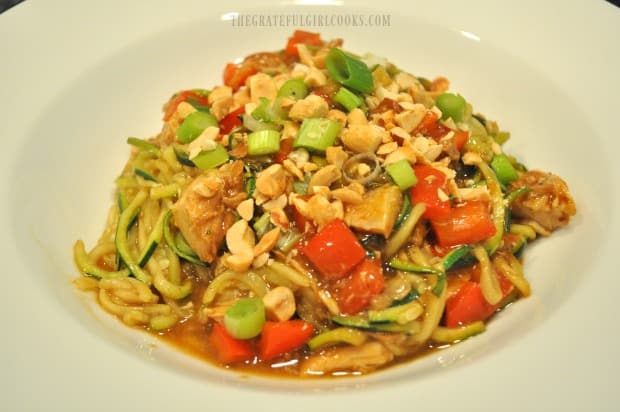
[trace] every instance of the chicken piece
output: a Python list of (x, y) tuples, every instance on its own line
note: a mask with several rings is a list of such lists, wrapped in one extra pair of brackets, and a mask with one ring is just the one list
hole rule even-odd
[(397, 186), (390, 184), (386, 184), (375, 189), (366, 192), (361, 203), (355, 204), (345, 204), (344, 220), (347, 225), (361, 231), (379, 234), (388, 237), (392, 230), (401, 207), (402, 195), (400, 190)]
[(236, 161), (226, 164), (218, 169), (209, 171), (195, 178), (184, 190), (179, 200), (173, 207), (174, 222), (186, 240), (202, 261), (210, 263), (216, 259), (218, 250), (224, 239), (228, 228), (234, 223), (235, 217), (233, 212), (230, 208), (236, 207), (245, 197), (243, 170), (243, 162)]
[(529, 193), (517, 198), (512, 204), (512, 210), (513, 216), (532, 220), (536, 222), (546, 229), (552, 231), (567, 224), (572, 216), (576, 213), (576, 209), (574, 201), (569, 192), (567, 184), (559, 177), (555, 175), (537, 170), (533, 170), (523, 174), (515, 181), (511, 184), (512, 190), (524, 186), (530, 187)]
[(325, 352), (310, 357), (301, 364), (301, 373), (308, 375), (321, 375), (332, 372), (341, 371), (367, 371), (372, 370), (391, 361), (394, 357), (392, 352), (379, 342), (369, 342), (359, 346), (341, 347), (326, 350)]

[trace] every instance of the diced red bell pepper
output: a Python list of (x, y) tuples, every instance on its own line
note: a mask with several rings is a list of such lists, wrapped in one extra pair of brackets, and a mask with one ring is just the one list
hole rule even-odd
[(371, 299), (382, 291), (384, 286), (384, 278), (381, 264), (379, 259), (367, 259), (354, 269), (353, 273), (347, 278), (343, 280), (343, 284), (336, 295), (340, 310), (343, 314), (354, 314), (366, 308), (370, 302)]
[(285, 50), (285, 54), (291, 56), (299, 56), (296, 44), (304, 44), (308, 45), (319, 46), (323, 44), (323, 42), (320, 37), (320, 34), (316, 33), (308, 32), (300, 30), (296, 30), (291, 38), (289, 37)]
[(439, 122), (439, 117), (434, 111), (427, 111), (419, 125), (414, 130), (413, 134), (421, 133), (422, 135), (430, 137), (437, 141), (448, 134), (452, 130), (454, 133), (454, 141), (457, 149), (461, 150), (470, 135), (467, 131), (453, 130)]
[(293, 138), (288, 138), (280, 141), (280, 147), (278, 152), (274, 155), (273, 160), (274, 162), (282, 164), (284, 161), (293, 150), (293, 146), (294, 140)]
[(311, 324), (302, 320), (289, 320), (287, 321), (277, 322), (267, 321), (263, 327), (258, 345), (259, 358), (264, 361), (269, 361), (281, 355), (295, 350), (303, 346), (312, 336), (314, 329)]
[(496, 309), (496, 305), (490, 305), (485, 299), (483, 295), (479, 284), (471, 281), (465, 281), (462, 285), (457, 294), (447, 300), (446, 304), (445, 321), (445, 325), (450, 328), (466, 325), (475, 321), (484, 320), (490, 316)]
[(460, 151), (463, 147), (467, 141), (469, 137), (469, 132), (460, 130), (456, 130), (455, 132), (454, 130), (454, 141), (456, 148)]
[[(489, 304), (484, 297), (479, 282), (479, 270), (477, 273), (478, 277), (473, 276), (471, 281), (463, 281), (458, 292), (448, 299), (446, 303), (445, 319), (444, 319), (446, 327), (454, 328), (477, 321), (481, 321), (485, 320), (493, 314), (499, 307), (501, 303), (493, 305)], [(504, 299), (512, 291), (514, 287), (510, 281), (502, 275), (498, 273), (498, 278)]]
[(341, 219), (335, 219), (322, 228), (317, 234), (312, 237), (302, 251), (322, 275), (328, 279), (339, 279), (344, 277), (357, 265), (365, 258), (365, 250), (351, 230), (346, 225)]
[(181, 102), (188, 101), (191, 103), (193, 101), (203, 106), (208, 106), (208, 98), (191, 90), (185, 90), (176, 94), (171, 100), (168, 105), (163, 118), (164, 121), (168, 121), (172, 116), (175, 112), (178, 106)]
[(439, 198), (438, 190), (442, 190), (446, 195), (448, 191), (447, 184), (447, 179), (445, 174), (439, 170), (427, 165), (414, 165), (414, 172), (417, 178), (417, 184), (411, 187), (410, 192), (411, 199), (414, 204), (423, 203), (427, 207), (423, 215), (426, 219), (434, 219), (448, 216), (450, 209), (450, 204), (449, 200), (443, 200)]
[(490, 215), (487, 202), (477, 201), (467, 201), (451, 209), (447, 215), (443, 217), (431, 219), (431, 224), (440, 247), (449, 247), (459, 245), (475, 243), (486, 239), (495, 234), (496, 230)]
[(228, 134), (236, 127), (241, 126), (242, 122), (239, 116), (245, 113), (245, 106), (242, 106), (237, 109), (223, 117), (219, 124), (220, 126), (220, 130), (221, 134)]
[(252, 75), (258, 72), (258, 69), (252, 64), (241, 63), (239, 66), (233, 63), (228, 63), (225, 67), (223, 74), (223, 80), (224, 84), (231, 87), (234, 91), (238, 90), (241, 86), (245, 84), (246, 79)]
[(230, 335), (229, 335), (224, 326), (216, 322), (208, 339), (209, 343), (215, 350), (218, 361), (224, 364), (229, 364), (249, 360), (254, 357), (254, 352), (252, 346), (248, 341), (236, 339)]

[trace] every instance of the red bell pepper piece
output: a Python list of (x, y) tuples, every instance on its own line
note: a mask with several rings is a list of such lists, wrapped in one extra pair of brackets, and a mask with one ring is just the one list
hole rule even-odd
[(414, 165), (414, 172), (418, 180), (416, 185), (412, 186), (410, 190), (411, 199), (414, 204), (421, 203), (426, 204), (426, 209), (423, 216), (428, 219), (434, 219), (448, 216), (450, 209), (450, 204), (449, 200), (440, 200), (438, 190), (442, 190), (446, 195), (448, 191), (447, 184), (447, 179), (445, 174), (439, 170), (427, 165)]
[(451, 209), (446, 216), (438, 218), (431, 219), (431, 224), (437, 239), (439, 246), (444, 247), (475, 243), (486, 239), (495, 234), (496, 230), (490, 215), (487, 202), (477, 201), (467, 201)]
[(452, 130), (454, 133), (454, 141), (457, 149), (461, 150), (470, 135), (467, 131), (453, 130), (444, 125), (439, 122), (439, 117), (434, 111), (427, 111), (421, 122), (414, 131), (413, 134), (421, 133), (422, 135), (430, 137), (437, 141), (438, 141)]
[(273, 160), (274, 162), (282, 164), (283, 162), (293, 150), (293, 146), (294, 140), (293, 138), (288, 138), (280, 141), (280, 148), (278, 152), (274, 155)]
[(376, 259), (367, 259), (357, 266), (349, 277), (343, 280), (343, 284), (336, 295), (340, 310), (343, 314), (354, 314), (366, 308), (370, 302), (371, 299), (382, 291), (384, 286), (384, 278), (380, 260)]
[(346, 225), (341, 219), (335, 219), (322, 228), (317, 234), (312, 237), (302, 251), (323, 276), (328, 279), (339, 279), (344, 277), (357, 265), (365, 258), (365, 250), (351, 230)]
[(242, 123), (241, 119), (238, 117), (245, 113), (245, 106), (241, 106), (241, 107), (223, 117), (219, 124), (220, 126), (220, 130), (221, 134), (228, 134), (236, 127), (240, 126)]
[(275, 322), (269, 321), (264, 324), (258, 346), (259, 358), (264, 361), (268, 361), (288, 352), (298, 349), (306, 343), (312, 336), (314, 329), (311, 324), (302, 320), (287, 320), (289, 321)]
[(179, 104), (184, 101), (195, 102), (203, 106), (208, 106), (208, 98), (191, 90), (185, 90), (178, 93), (173, 97), (169, 103), (165, 112), (163, 120), (168, 121), (172, 116), (175, 112)]
[(319, 46), (323, 44), (323, 42), (320, 37), (320, 34), (316, 33), (308, 32), (300, 30), (296, 30), (291, 38), (289, 36), (288, 42), (285, 49), (285, 54), (291, 56), (299, 56), (296, 44), (304, 44), (308, 45)]
[(460, 151), (468, 140), (469, 134), (467, 131), (456, 130), (455, 132), (454, 130), (454, 141), (456, 148)]
[(232, 63), (228, 63), (225, 67), (223, 74), (223, 80), (224, 84), (231, 87), (234, 91), (238, 90), (241, 86), (245, 84), (246, 79), (252, 75), (258, 72), (258, 70), (253, 64), (249, 64), (244, 62), (239, 65)]
[[(493, 305), (489, 304), (484, 297), (479, 284), (479, 280), (474, 276), (471, 281), (463, 281), (457, 293), (448, 299), (446, 303), (445, 320), (445, 326), (452, 328), (468, 324), (477, 321), (481, 321), (485, 320), (493, 314), (499, 307), (501, 303)], [(513, 285), (507, 278), (500, 274), (498, 274), (500, 285), (504, 298), (514, 289)], [(476, 274), (479, 276), (479, 270)]]
[(490, 305), (485, 299), (480, 288), (479, 284), (469, 281), (465, 281), (456, 295), (447, 300), (446, 304), (445, 321), (445, 325), (450, 328), (466, 325), (475, 321), (484, 320), (490, 316), (496, 309), (496, 305)]
[(224, 364), (229, 364), (252, 359), (254, 356), (254, 352), (252, 347), (248, 341), (236, 339), (230, 335), (229, 335), (224, 326), (216, 322), (208, 339), (209, 343), (215, 350), (218, 361)]

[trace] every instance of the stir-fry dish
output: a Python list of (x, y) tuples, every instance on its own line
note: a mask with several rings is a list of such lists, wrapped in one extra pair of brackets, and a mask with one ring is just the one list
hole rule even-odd
[(324, 41), (319, 34), (296, 30), (282, 51), (251, 54), (240, 63), (225, 65), (222, 87), (178, 91), (165, 103), (162, 132), (148, 139), (129, 137), (130, 158), (116, 182), (115, 203), (111, 206), (105, 230), (94, 247), (87, 251), (81, 239), (74, 244), (74, 259), (83, 276), (74, 282), (82, 290), (94, 291), (99, 304), (127, 325), (145, 329), (187, 351), (213, 363), (237, 370), (293, 376), (335, 376), (365, 374), (400, 363), (483, 332), (490, 318), (511, 303), (532, 293), (522, 269), (522, 255), (525, 245), (566, 225), (577, 210), (566, 184), (558, 175), (529, 169), (501, 148), (510, 134), (476, 111), (462, 95), (450, 92), (447, 78), (429, 80), (409, 73), (376, 55), (356, 55), (342, 50), (342, 39)]

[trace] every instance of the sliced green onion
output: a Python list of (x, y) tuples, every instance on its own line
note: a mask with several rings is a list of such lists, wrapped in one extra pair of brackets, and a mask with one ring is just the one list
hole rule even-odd
[(326, 149), (334, 144), (335, 140), (341, 129), (341, 124), (337, 121), (325, 118), (309, 118), (303, 120), (303, 122), (293, 144), (293, 148), (303, 148), (314, 151), (321, 152), (325, 152)]
[(263, 130), (259, 131), (255, 131), (248, 135), (247, 146), (248, 144), (248, 154), (252, 156), (272, 154), (278, 152), (280, 147), (280, 132), (273, 130)]
[(491, 162), (491, 167), (495, 172), (499, 181), (504, 185), (506, 185), (519, 178), (515, 169), (506, 155), (502, 154), (496, 154), (493, 158)]
[(309, 183), (308, 181), (301, 181), (295, 180), (293, 183), (293, 191), (298, 194), (302, 195), (306, 195), (308, 191), (308, 187)]
[(314, 337), (308, 342), (308, 346), (311, 351), (313, 351), (319, 348), (340, 343), (346, 343), (357, 347), (366, 341), (366, 334), (358, 330), (344, 327), (341, 327), (324, 332)]
[(308, 94), (308, 87), (302, 79), (290, 79), (283, 84), (278, 91), (278, 96), (291, 98), (297, 100), (305, 98)]
[(139, 150), (149, 152), (155, 154), (159, 154), (161, 149), (157, 146), (143, 139), (132, 137), (127, 138), (127, 143), (139, 149)]
[(366, 64), (337, 48), (334, 48), (330, 50), (326, 59), (326, 67), (331, 77), (341, 84), (351, 89), (364, 93), (369, 93), (373, 91), (374, 87), (374, 82), (372, 74)]
[(396, 185), (403, 191), (413, 186), (417, 183), (417, 178), (412, 168), (407, 159), (402, 159), (398, 161), (390, 164), (386, 166), (386, 170)]
[(224, 325), (227, 331), (234, 337), (238, 339), (250, 339), (260, 334), (265, 322), (265, 313), (263, 301), (257, 297), (243, 298), (237, 301), (225, 312), (224, 319)]
[(263, 236), (270, 228), (271, 227), (270, 222), (270, 212), (266, 212), (258, 218), (254, 223), (252, 227), (259, 238)]
[(187, 116), (177, 130), (177, 138), (183, 143), (189, 143), (199, 136), (208, 127), (219, 127), (217, 119), (209, 113), (201, 111), (196, 111)]
[(218, 144), (215, 149), (208, 151), (202, 151), (195, 157), (191, 160), (194, 164), (196, 166), (202, 170), (206, 170), (214, 168), (223, 164), (228, 161), (229, 157), (228, 153), (224, 147)]
[(442, 119), (445, 120), (451, 117), (455, 122), (459, 122), (462, 118), (464, 114), (466, 106), (466, 101), (462, 96), (449, 93), (443, 93), (437, 97), (435, 102), (437, 106), (442, 112)]
[(344, 87), (341, 87), (338, 91), (334, 96), (334, 100), (338, 103), (345, 107), (348, 112), (362, 105), (364, 100), (351, 91)]

